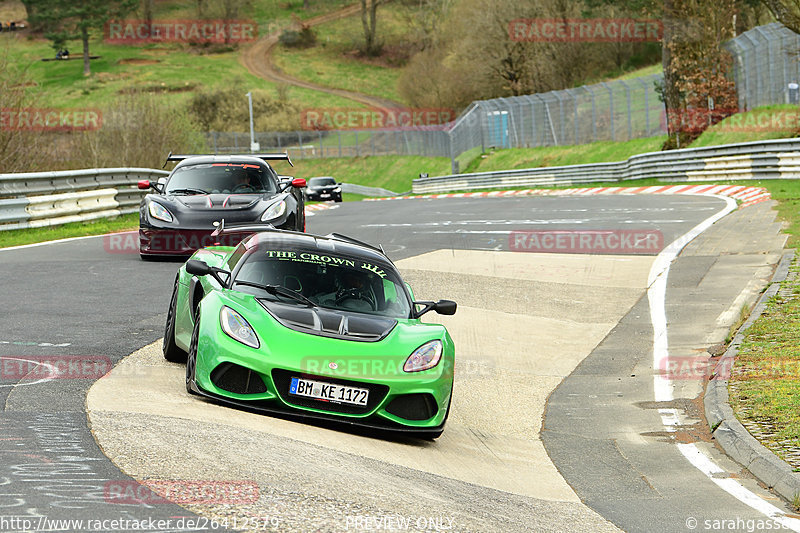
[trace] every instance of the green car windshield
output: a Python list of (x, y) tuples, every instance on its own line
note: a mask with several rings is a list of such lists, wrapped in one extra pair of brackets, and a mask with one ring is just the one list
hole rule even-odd
[(300, 294), (318, 306), (338, 310), (371, 314), (396, 318), (410, 318), (411, 305), (399, 276), (391, 269), (353, 257), (295, 250), (257, 250), (246, 258), (233, 283), (234, 288), (263, 298), (301, 305), (308, 305), (299, 299), (293, 299), (284, 294), (271, 293), (253, 285), (284, 287)]
[(208, 163), (184, 166), (176, 169), (167, 183), (166, 194), (203, 194), (220, 193), (229, 194), (276, 193), (276, 186), (274, 180), (267, 169), (259, 165), (250, 163)]

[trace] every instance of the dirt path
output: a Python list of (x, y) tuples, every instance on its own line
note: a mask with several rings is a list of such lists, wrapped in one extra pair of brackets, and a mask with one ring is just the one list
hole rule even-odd
[[(386, 99), (341, 89), (326, 87), (296, 78), (280, 71), (274, 64), (272, 58), (272, 52), (278, 44), (279, 35), (270, 35), (257, 41), (251, 46), (240, 54), (240, 61), (252, 74), (267, 80), (322, 92), (346, 98), (376, 108), (395, 108), (404, 107), (400, 103)], [(338, 19), (358, 14), (360, 10), (360, 4), (354, 4), (337, 11), (309, 19), (305, 22), (311, 27)]]

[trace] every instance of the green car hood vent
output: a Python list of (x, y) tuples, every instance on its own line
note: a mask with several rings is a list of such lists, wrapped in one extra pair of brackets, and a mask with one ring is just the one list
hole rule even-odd
[(306, 307), (285, 304), (260, 298), (255, 298), (269, 314), (284, 326), (295, 331), (327, 337), (355, 341), (374, 342), (379, 341), (386, 337), (397, 324), (397, 320), (387, 317), (371, 316), (359, 313), (352, 313), (345, 311)]

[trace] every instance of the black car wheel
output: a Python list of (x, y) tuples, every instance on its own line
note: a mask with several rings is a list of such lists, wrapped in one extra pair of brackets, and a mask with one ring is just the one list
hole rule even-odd
[(175, 342), (175, 327), (177, 300), (177, 295), (179, 283), (177, 279), (176, 280), (169, 307), (165, 329), (163, 344), (163, 352), (164, 358), (168, 361), (176, 363), (185, 363), (187, 360), (187, 353), (178, 347)]
[(194, 383), (196, 379), (196, 365), (198, 344), (199, 332), (199, 315), (194, 326), (186, 366), (185, 383), (187, 392), (194, 395), (197, 394), (192, 388), (192, 383)]

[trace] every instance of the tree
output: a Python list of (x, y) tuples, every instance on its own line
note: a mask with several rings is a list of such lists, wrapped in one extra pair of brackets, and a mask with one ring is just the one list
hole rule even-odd
[(377, 8), (384, 0), (361, 0), (361, 16), (365, 39), (364, 53), (369, 56), (375, 56), (379, 54), (382, 48), (382, 43), (379, 43), (377, 37)]
[(142, 0), (142, 10), (143, 18), (145, 22), (148, 26), (152, 24), (153, 16), (154, 4), (154, 0)]
[(91, 73), (90, 65), (89, 40), (93, 32), (102, 30), (104, 26), (109, 20), (121, 18), (136, 8), (138, 0), (83, 0), (79, 2), (65, 2), (61, 0), (28, 0), (29, 4), (34, 8), (31, 22), (34, 26), (40, 24), (44, 28), (46, 37), (51, 40), (56, 51), (62, 49), (68, 40), (81, 39), (83, 46), (83, 75), (88, 77)]
[[(17, 128), (12, 125), (8, 127), (0, 126), (0, 167), (5, 172), (19, 172), (32, 170), (37, 163), (30, 155), (40, 151), (44, 143), (42, 133), (34, 131), (29, 128)], [(0, 117), (13, 124), (14, 120), (7, 117), (29, 110), (35, 103), (31, 94), (26, 90), (26, 86), (31, 80), (24, 68), (20, 68), (17, 63), (10, 58), (7, 50), (1, 50), (0, 55)]]
[(735, 85), (728, 75), (732, 62), (730, 55), (723, 47), (724, 42), (733, 37), (734, 30), (730, 15), (736, 12), (736, 0), (717, 0), (710, 2), (699, 0), (664, 0), (664, 35), (662, 49), (663, 56), (664, 82), (662, 93), (666, 108), (669, 139), (665, 144), (665, 148), (677, 148), (685, 146), (711, 125), (738, 111)]
[(781, 23), (796, 33), (800, 33), (800, 0), (762, 0), (763, 3), (776, 19)]

